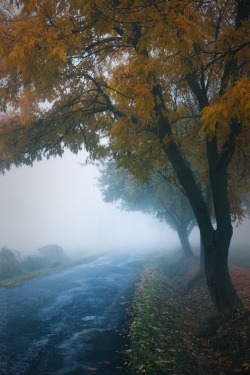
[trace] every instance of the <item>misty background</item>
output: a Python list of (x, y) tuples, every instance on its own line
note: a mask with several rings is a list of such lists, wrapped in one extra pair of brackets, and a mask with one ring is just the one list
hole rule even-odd
[(86, 153), (82, 152), (76, 155), (66, 151), (62, 158), (58, 157), (35, 163), (33, 167), (23, 166), (18, 168), (13, 167), (3, 175), (0, 175), (0, 246), (7, 246), (24, 254), (33, 253), (39, 247), (49, 244), (58, 244), (63, 247), (67, 253), (87, 253), (91, 251), (123, 250), (134, 248), (164, 248), (178, 243), (177, 235), (164, 224), (149, 216), (138, 212), (127, 212), (119, 210), (115, 205), (105, 203), (97, 186), (98, 168), (92, 165), (85, 165)]
[[(97, 186), (98, 168), (93, 165), (84, 165), (87, 156), (84, 151), (76, 155), (66, 151), (62, 158), (58, 157), (35, 163), (33, 167), (23, 166), (18, 168), (13, 167), (3, 175), (0, 175), (0, 247), (5, 246), (18, 251), (25, 255), (36, 252), (37, 248), (50, 244), (57, 244), (63, 247), (67, 254), (83, 256), (92, 252), (101, 252), (111, 250), (128, 250), (171, 249), (180, 247), (177, 235), (166, 224), (162, 223), (148, 215), (137, 212), (128, 212), (119, 210), (115, 205), (105, 203)], [(235, 229), (233, 243), (240, 241), (248, 245), (248, 238), (249, 222)], [(194, 230), (191, 236), (191, 244), (198, 243), (199, 239), (198, 231)]]

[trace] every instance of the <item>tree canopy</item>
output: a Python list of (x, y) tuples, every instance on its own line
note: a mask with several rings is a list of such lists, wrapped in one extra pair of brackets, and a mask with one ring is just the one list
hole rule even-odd
[[(94, 158), (113, 154), (119, 165), (129, 168), (133, 174), (147, 174), (161, 166), (172, 164), (177, 179), (189, 201), (200, 229), (204, 245), (207, 281), (212, 299), (222, 311), (241, 304), (232, 285), (227, 264), (227, 256), (232, 234), (232, 209), (239, 218), (242, 214), (241, 193), (249, 189), (250, 126), (249, 37), (249, 19), (250, 3), (246, 0), (211, 0), (207, 1), (185, 0), (151, 0), (67, 1), (45, 0), (40, 1), (21, 0), (11, 2), (5, 1), (0, 8), (1, 63), (0, 76), (1, 120), (0, 131), (1, 139), (0, 150), (2, 171), (13, 164), (29, 163), (46, 155), (61, 154), (65, 146), (76, 152), (84, 146)], [(210, 210), (200, 186), (207, 177), (212, 191), (216, 224), (215, 230)], [(229, 189), (234, 201), (230, 204)]]

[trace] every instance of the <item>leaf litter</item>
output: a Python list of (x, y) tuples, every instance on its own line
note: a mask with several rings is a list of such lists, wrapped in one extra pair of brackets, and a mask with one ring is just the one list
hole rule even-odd
[[(162, 375), (166, 374), (177, 375), (219, 375), (246, 374), (250, 373), (250, 344), (249, 340), (250, 334), (250, 317), (248, 311), (244, 314), (235, 313), (230, 319), (218, 314), (210, 299), (204, 278), (199, 270), (198, 258), (194, 257), (191, 261), (182, 259), (169, 267), (164, 259), (159, 259), (146, 267), (137, 286), (132, 307), (130, 311), (132, 321), (129, 334), (130, 344), (126, 352), (129, 359), (129, 373), (136, 374)], [(247, 309), (250, 310), (250, 269), (246, 267), (239, 267), (231, 266), (230, 271), (234, 284)]]

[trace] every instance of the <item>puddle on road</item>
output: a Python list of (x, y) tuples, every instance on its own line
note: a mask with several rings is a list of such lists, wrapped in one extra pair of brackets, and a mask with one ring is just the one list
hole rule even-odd
[(84, 327), (88, 324), (90, 323), (92, 326), (96, 327), (100, 325), (100, 326), (102, 325), (105, 318), (104, 316), (88, 315), (89, 316), (85, 316), (81, 318), (81, 321), (85, 322)]
[[(60, 351), (63, 358), (64, 365), (64, 369), (60, 369), (59, 371), (55, 372), (55, 375), (64, 374), (66, 375), (72, 371), (76, 371), (79, 366), (79, 352), (82, 359), (88, 353), (93, 351), (96, 345), (99, 340), (100, 336), (103, 332), (107, 331), (106, 329), (94, 328), (90, 328), (78, 332), (74, 334), (69, 338), (62, 343), (58, 348)], [(92, 321), (96, 319), (96, 316), (85, 316), (86, 321)]]
[(84, 321), (89, 321), (87, 322), (91, 321), (99, 319), (96, 317), (98, 316), (91, 315), (90, 316), (86, 316), (81, 319)]

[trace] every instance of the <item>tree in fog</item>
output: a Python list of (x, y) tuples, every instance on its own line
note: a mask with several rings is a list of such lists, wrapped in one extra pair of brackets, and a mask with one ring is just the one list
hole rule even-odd
[(101, 175), (99, 181), (99, 186), (103, 195), (105, 202), (120, 202), (120, 208), (131, 211), (140, 211), (151, 214), (167, 224), (178, 234), (185, 256), (192, 256), (193, 254), (189, 241), (189, 235), (196, 224), (194, 215), (187, 199), (181, 191), (180, 187), (177, 187), (170, 182), (166, 183), (167, 176), (162, 175), (160, 172), (152, 174), (145, 182), (135, 179), (126, 168), (117, 168), (115, 161), (106, 163), (101, 170)]
[(53, 265), (57, 265), (66, 260), (67, 258), (64, 252), (64, 250), (61, 246), (54, 244), (51, 244), (38, 248), (38, 252), (40, 253), (42, 259), (42, 263), (45, 265), (49, 265), (49, 266)]
[(18, 252), (10, 249), (5, 246), (0, 249), (0, 279), (3, 279), (12, 277), (17, 275), (21, 273), (21, 269), (20, 256)]
[[(242, 304), (232, 283), (228, 268), (228, 253), (233, 232), (232, 221), (232, 208), (229, 197), (230, 184), (235, 187), (233, 195), (237, 216), (240, 210), (240, 192), (232, 182), (242, 172), (242, 183), (246, 185), (249, 178), (250, 131), (249, 120), (249, 20), (250, 4), (249, 0), (187, 1), (124, 1), (69, 1), (45, 0), (39, 1), (20, 0), (11, 2), (20, 6), (18, 12), (13, 11), (13, 5), (8, 9), (8, 1), (0, 8), (0, 25), (1, 47), (0, 51), (1, 143), (0, 151), (2, 171), (14, 163), (18, 165), (24, 163), (29, 164), (43, 156), (61, 155), (65, 146), (76, 152), (84, 145), (94, 159), (113, 153), (119, 164), (133, 172), (135, 159), (141, 161), (145, 174), (157, 170), (159, 165), (167, 167), (171, 164), (178, 181), (190, 203), (200, 230), (204, 250), (205, 270), (210, 296), (219, 310), (226, 312), (236, 308), (242, 308)], [(205, 164), (213, 197), (213, 215), (201, 188), (204, 180), (203, 170), (196, 169), (200, 160)], [(186, 98), (191, 98), (195, 105), (191, 109)], [(40, 106), (43, 101), (51, 106)]]
[(35, 271), (43, 268), (44, 266), (43, 258), (41, 256), (35, 255), (28, 255), (23, 261), (23, 266), (25, 270), (26, 271), (30, 272), (31, 271)]

